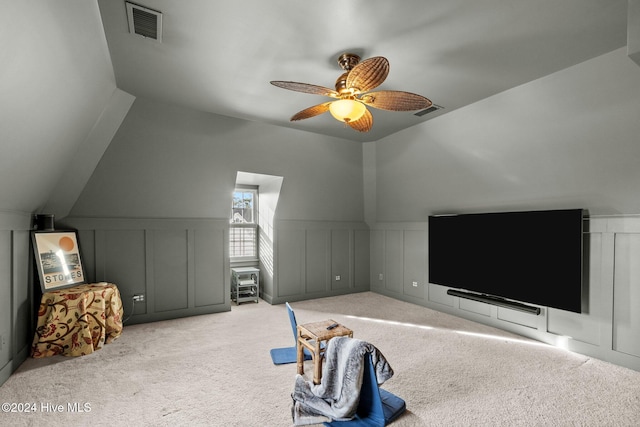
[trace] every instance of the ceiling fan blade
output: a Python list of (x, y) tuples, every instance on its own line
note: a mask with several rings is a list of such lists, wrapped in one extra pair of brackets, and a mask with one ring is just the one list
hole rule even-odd
[(324, 113), (328, 111), (330, 104), (334, 101), (330, 101), (325, 103), (320, 104), (310, 107), (299, 112), (292, 116), (290, 120), (295, 121), (301, 120), (313, 117)]
[(384, 110), (393, 111), (409, 111), (425, 109), (431, 106), (432, 102), (427, 98), (413, 93), (401, 91), (379, 91), (362, 95), (359, 100), (365, 104), (372, 107)]
[(386, 78), (389, 72), (389, 63), (386, 58), (379, 56), (367, 59), (356, 65), (348, 74), (346, 81), (347, 88), (353, 88), (361, 92), (366, 92), (382, 84)]
[(373, 122), (373, 117), (371, 113), (366, 109), (364, 115), (359, 119), (355, 121), (351, 122), (346, 122), (350, 127), (360, 132), (368, 132), (372, 128)]
[(281, 88), (299, 92), (334, 97), (339, 97), (339, 94), (335, 90), (321, 86), (304, 83), (295, 82), (287, 81), (271, 81), (270, 83), (273, 85)]

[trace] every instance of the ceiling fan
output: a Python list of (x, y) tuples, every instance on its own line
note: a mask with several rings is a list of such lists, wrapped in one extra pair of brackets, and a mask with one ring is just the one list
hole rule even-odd
[(431, 106), (432, 102), (423, 96), (408, 92), (385, 90), (374, 92), (369, 92), (383, 83), (389, 72), (389, 62), (386, 58), (379, 56), (370, 58), (361, 62), (358, 55), (350, 53), (344, 53), (338, 59), (338, 63), (345, 72), (336, 80), (335, 90), (326, 87), (303, 83), (287, 81), (271, 81), (270, 83), (278, 87), (299, 92), (327, 96), (336, 99), (307, 108), (295, 114), (290, 120), (295, 121), (313, 117), (329, 111), (333, 117), (360, 132), (368, 132), (373, 124), (373, 117), (365, 106), (391, 111), (409, 111), (425, 109)]

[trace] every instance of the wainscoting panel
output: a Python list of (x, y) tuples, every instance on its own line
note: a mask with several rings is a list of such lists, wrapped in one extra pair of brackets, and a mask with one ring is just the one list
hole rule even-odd
[(492, 307), (486, 304), (472, 300), (462, 298), (458, 298), (458, 309), (471, 313), (478, 314), (489, 317), (492, 313)]
[[(292, 221), (279, 219), (275, 224), (274, 279), (273, 285), (275, 297), (268, 301), (273, 304), (317, 298), (369, 290), (369, 259), (370, 255), (369, 238), (369, 230), (366, 224), (358, 222)], [(336, 280), (336, 275), (340, 275), (340, 280)]]
[(353, 287), (361, 289), (369, 289), (370, 277), (369, 273), (370, 267), (370, 235), (369, 230), (364, 230), (356, 229), (354, 232), (354, 261), (353, 266), (354, 274)]
[(259, 256), (260, 260), (259, 265), (261, 272), (260, 278), (261, 284), (261, 297), (268, 302), (272, 301), (274, 296), (274, 244), (271, 236), (273, 236), (273, 229), (269, 234), (260, 229)]
[(426, 292), (427, 275), (426, 273), (428, 260), (427, 257), (427, 232), (423, 230), (405, 230), (403, 234), (404, 242), (403, 252), (404, 254), (404, 279), (403, 284), (404, 290), (404, 294), (417, 299), (424, 299)]
[(404, 271), (404, 235), (403, 230), (385, 230), (385, 242), (384, 246), (385, 250), (385, 290), (397, 294), (403, 294)]
[(26, 348), (30, 348), (33, 339), (32, 334), (32, 324), (33, 320), (32, 311), (32, 298), (33, 292), (31, 284), (32, 282), (30, 272), (33, 263), (27, 261), (34, 259), (32, 257), (30, 242), (30, 232), (23, 230), (14, 230), (12, 236), (13, 288), (13, 323), (14, 337), (13, 346), (14, 350), (20, 351)]
[(371, 290), (380, 291), (384, 290), (385, 284), (385, 267), (384, 256), (385, 252), (384, 245), (385, 241), (384, 236), (384, 230), (377, 230), (375, 229), (370, 231), (370, 278)]
[[(107, 281), (117, 284), (123, 300), (124, 316), (127, 325), (230, 310), (230, 274), (227, 248), (228, 242), (228, 219), (157, 219), (97, 218), (65, 218), (64, 227), (78, 229), (83, 257), (90, 281)], [(135, 294), (144, 295), (144, 301), (132, 303)]]
[(425, 223), (389, 223), (387, 224), (379, 224), (374, 228), (370, 230), (370, 277), (371, 289), (399, 299), (411, 302), (426, 301), (428, 293), (427, 254), (427, 228)]
[(197, 307), (212, 305), (220, 305), (225, 304), (225, 298), (230, 298), (225, 292), (225, 288), (217, 285), (224, 282), (224, 259), (226, 259), (228, 251), (225, 242), (223, 230), (219, 229), (217, 230), (193, 230), (194, 262), (194, 266), (195, 290), (194, 294), (195, 300), (194, 305)]
[(351, 238), (351, 234), (350, 230), (331, 230), (331, 286), (332, 290), (340, 290), (347, 289), (351, 286), (352, 280), (350, 267), (353, 263), (351, 256), (352, 252)]
[(277, 257), (275, 261), (277, 282), (275, 295), (276, 294), (278, 298), (286, 300), (290, 297), (298, 297), (306, 292), (306, 274), (305, 269), (306, 251), (305, 242), (306, 244), (305, 230), (284, 229), (282, 230), (277, 230), (276, 253)]
[(329, 288), (329, 275), (330, 271), (328, 270), (330, 250), (329, 252), (330, 230), (306, 230), (305, 255), (305, 289), (306, 293), (310, 294), (326, 292)]
[[(585, 219), (582, 313), (575, 313), (542, 306), (538, 316), (446, 295), (447, 287), (427, 283), (426, 299), (421, 293), (412, 294), (407, 286), (414, 281), (410, 277), (420, 273), (419, 260), (428, 244), (428, 223), (378, 223), (371, 231), (371, 289), (385, 295), (502, 329), (576, 352), (635, 369), (640, 371), (640, 216), (624, 217), (598, 217)], [(428, 281), (428, 264), (424, 259), (425, 276)], [(396, 287), (396, 283), (404, 283), (404, 292)], [(384, 274), (384, 287), (378, 279), (379, 274)], [(380, 272), (380, 263), (384, 263), (384, 271)]]
[(82, 259), (86, 281), (91, 283), (96, 282), (96, 267), (95, 263), (96, 257), (95, 252), (96, 248), (95, 241), (95, 230), (78, 230), (78, 243)]
[(12, 269), (12, 244), (12, 232), (8, 230), (0, 230), (0, 284), (0, 320), (0, 368), (7, 364), (12, 356), (11, 335), (12, 329), (12, 277), (11, 273)]
[[(448, 307), (453, 307), (454, 303), (454, 297), (446, 293), (447, 288), (439, 285), (428, 283), (428, 302), (431, 303), (441, 304)], [(460, 300), (457, 297), (456, 300)]]
[(535, 329), (538, 327), (538, 318), (535, 314), (531, 314), (510, 309), (501, 307), (497, 307), (497, 313), (496, 317), (500, 320), (524, 326)]
[(187, 233), (183, 230), (153, 230), (153, 242), (154, 278), (155, 288), (153, 304), (156, 312), (175, 310), (183, 310), (188, 308), (188, 286)]
[(33, 270), (35, 265), (30, 243), (30, 232), (32, 224), (32, 215), (27, 213), (0, 212), (0, 384), (1, 386), (29, 355), (34, 331), (34, 287), (40, 284), (34, 280)]
[(640, 358), (640, 234), (618, 233), (615, 236), (615, 264), (614, 287), (613, 333), (613, 346), (614, 350)]
[[(100, 261), (99, 273), (100, 281), (106, 281), (117, 285), (123, 302), (124, 318), (132, 314), (132, 309), (135, 308), (135, 315), (147, 314), (147, 305), (148, 299), (146, 281), (146, 268), (145, 263), (146, 253), (145, 230), (99, 230), (98, 235), (98, 243), (95, 249), (83, 241), (82, 248), (85, 262), (95, 264), (96, 260)], [(133, 303), (132, 299), (135, 294), (145, 295), (145, 301)], [(98, 257), (93, 261), (91, 255), (97, 252)], [(82, 234), (87, 234), (92, 231), (88, 231)]]
[(584, 272), (583, 273), (583, 295), (582, 314), (549, 308), (547, 315), (548, 320), (547, 331), (559, 336), (566, 336), (576, 340), (596, 346), (600, 345), (601, 330), (602, 324), (601, 319), (606, 318), (604, 302), (598, 297), (603, 285), (601, 281), (602, 271), (602, 233), (594, 232), (585, 234), (584, 238), (586, 243)]

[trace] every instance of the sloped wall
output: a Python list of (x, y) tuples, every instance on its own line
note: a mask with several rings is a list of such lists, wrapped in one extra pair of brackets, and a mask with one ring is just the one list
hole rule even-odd
[(72, 210), (69, 216), (192, 218), (228, 218), (231, 194), (238, 171), (279, 176), (284, 178), (275, 218), (281, 220), (307, 220), (350, 221), (363, 219), (362, 171), (362, 149), (360, 144), (335, 138), (329, 138), (293, 130), (205, 113), (138, 98), (108, 148)]
[(2, 152), (0, 156), (0, 384), (27, 356), (32, 337), (33, 289), (29, 232), (33, 213), (40, 213), (47, 204), (55, 210), (47, 213), (68, 212), (105, 148), (131, 102), (131, 96), (118, 91), (96, 1), (38, 2), (3, 2), (0, 8), (0, 48), (2, 64), (0, 72), (0, 141)]
[(429, 214), (463, 213), (504, 210), (584, 208), (592, 215), (640, 214), (640, 194), (637, 189), (640, 178), (640, 170), (637, 166), (640, 155), (640, 69), (626, 54), (623, 48), (505, 92), (411, 128), (376, 143), (376, 192), (377, 221), (424, 221)]
[[(45, 206), (58, 182), (68, 170), (76, 168), (73, 162), (75, 154), (87, 139), (116, 90), (115, 80), (97, 4), (97, 2), (8, 2), (2, 5), (0, 16), (0, 49), (3, 63), (0, 90), (2, 97), (0, 104), (0, 139), (2, 143), (2, 155), (0, 159), (0, 209), (22, 212), (36, 212)], [(103, 152), (98, 152), (96, 161)]]

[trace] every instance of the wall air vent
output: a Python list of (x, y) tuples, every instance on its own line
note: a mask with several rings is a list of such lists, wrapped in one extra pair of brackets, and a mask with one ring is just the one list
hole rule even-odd
[(125, 2), (130, 33), (139, 35), (145, 38), (161, 42), (162, 30), (162, 13), (130, 2)]
[(423, 110), (417, 111), (419, 112), (414, 113), (414, 115), (420, 117), (438, 110), (442, 109), (444, 107), (434, 104), (432, 106)]

